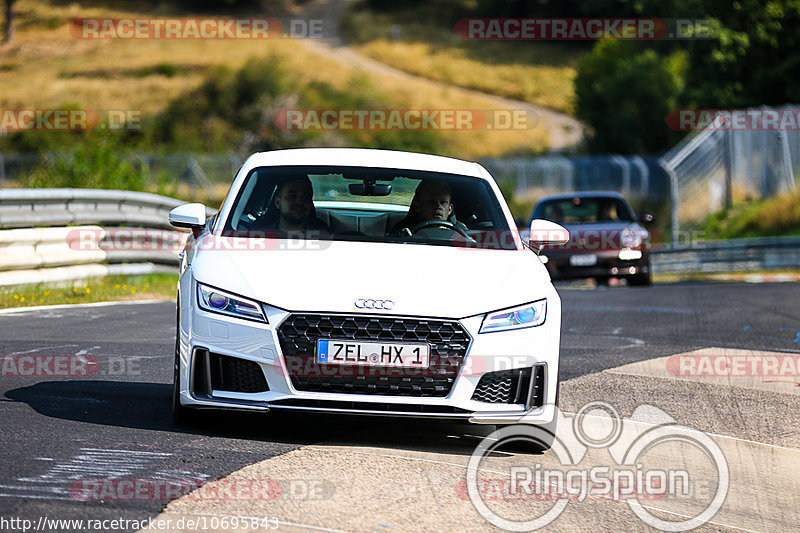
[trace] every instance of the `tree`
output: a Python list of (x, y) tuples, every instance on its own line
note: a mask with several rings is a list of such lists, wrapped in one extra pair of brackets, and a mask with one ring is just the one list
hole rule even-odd
[(795, 52), (800, 45), (800, 0), (740, 0), (709, 14), (712, 30), (710, 39), (692, 40), (687, 43), (692, 65), (687, 78), (685, 104), (694, 107), (730, 108), (797, 103), (800, 90), (800, 62)]
[(3, 43), (8, 43), (12, 40), (14, 33), (14, 26), (13, 5), (15, 0), (6, 0), (5, 5), (5, 30)]
[(665, 118), (668, 112), (676, 107), (678, 98), (684, 87), (683, 81), (687, 67), (687, 58), (685, 52), (677, 51), (663, 58), (654, 50), (646, 48), (638, 41), (608, 39), (597, 42), (591, 52), (581, 60), (575, 82), (576, 98), (576, 115), (594, 130), (589, 139), (589, 149), (598, 152), (629, 153), (652, 153), (663, 149), (676, 140), (674, 133), (665, 126)]

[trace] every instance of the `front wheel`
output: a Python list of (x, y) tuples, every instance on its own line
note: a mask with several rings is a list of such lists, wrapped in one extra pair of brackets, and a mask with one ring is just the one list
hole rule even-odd
[(508, 444), (504, 447), (513, 452), (537, 454), (541, 454), (549, 450), (552, 446), (555, 439), (557, 424), (557, 417), (554, 416), (553, 420), (546, 424), (541, 425), (525, 424), (523, 423), (505, 426), (497, 426), (499, 440), (508, 440)]

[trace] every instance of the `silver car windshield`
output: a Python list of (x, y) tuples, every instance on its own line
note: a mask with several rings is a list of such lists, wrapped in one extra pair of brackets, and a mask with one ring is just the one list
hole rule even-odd
[(634, 221), (633, 213), (625, 201), (615, 197), (583, 197), (577, 196), (572, 198), (567, 198), (545, 201), (538, 205), (534, 214), (534, 218), (542, 218), (566, 225), (624, 222), (630, 222)]

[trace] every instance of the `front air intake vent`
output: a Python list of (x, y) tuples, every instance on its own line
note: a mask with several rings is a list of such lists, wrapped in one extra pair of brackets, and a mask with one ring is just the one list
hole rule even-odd
[(269, 390), (265, 377), (260, 365), (256, 362), (234, 357), (214, 353), (204, 349), (196, 349), (193, 358), (193, 368), (192, 391), (195, 395), (210, 396), (213, 391), (220, 391), (250, 393), (265, 392)]

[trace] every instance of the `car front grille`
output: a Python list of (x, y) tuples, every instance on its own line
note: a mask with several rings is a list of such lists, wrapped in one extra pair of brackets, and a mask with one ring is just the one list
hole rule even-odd
[(537, 364), (530, 368), (526, 368), (491, 372), (484, 374), (481, 378), (472, 396), (472, 400), (488, 403), (523, 404), (529, 407), (541, 407), (544, 401), (545, 365)]
[[(291, 314), (278, 328), (279, 341), (293, 386), (300, 391), (378, 395), (389, 395), (423, 397), (444, 397), (450, 392), (468, 349), (470, 336), (458, 322), (430, 319), (381, 316), (302, 314)], [(316, 341), (320, 338), (327, 338), (359, 341), (422, 342), (430, 345), (430, 363), (428, 368), (398, 368), (332, 365), (318, 365), (315, 360)]]

